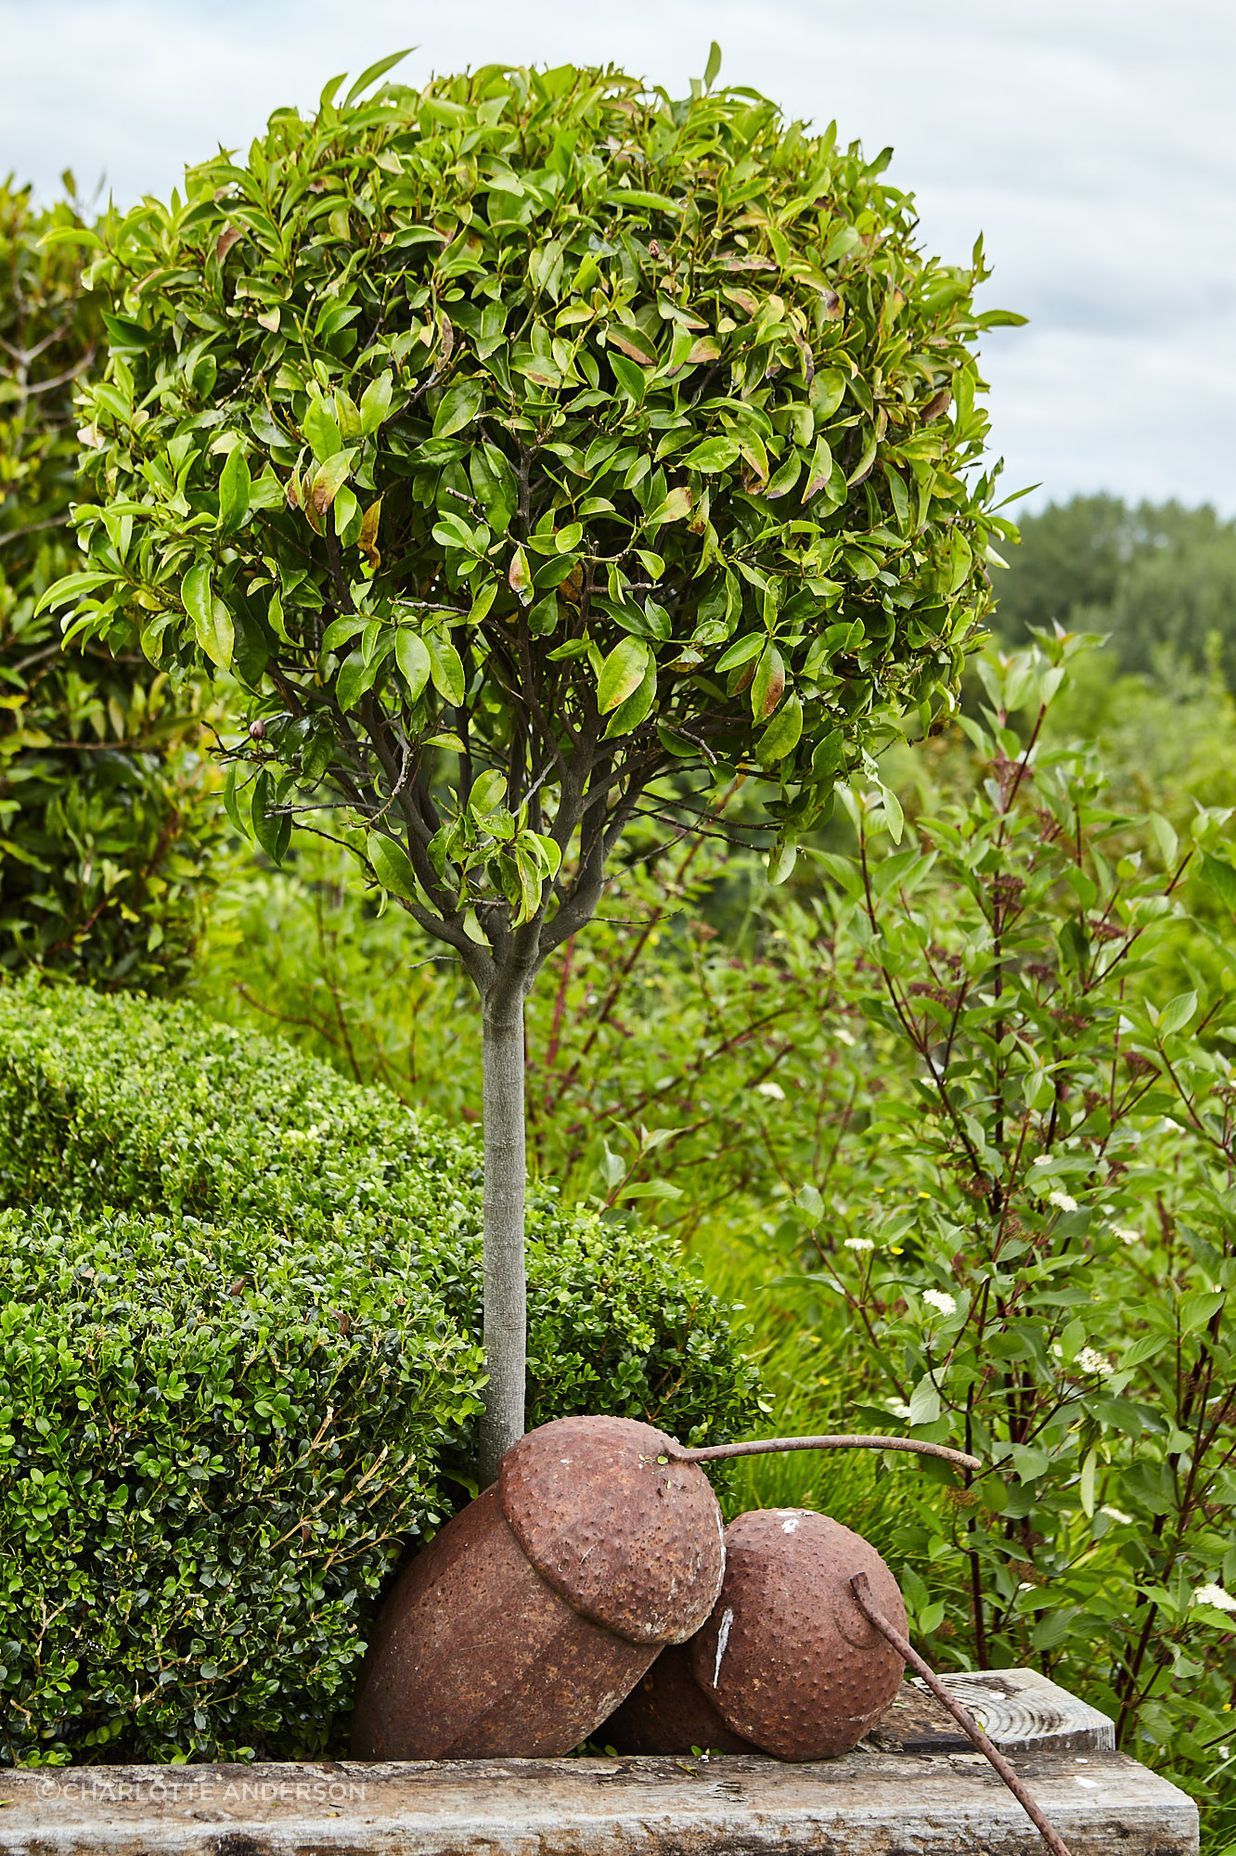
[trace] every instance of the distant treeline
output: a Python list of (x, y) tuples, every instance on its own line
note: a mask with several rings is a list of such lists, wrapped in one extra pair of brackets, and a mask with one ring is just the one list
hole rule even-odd
[(1163, 667), (1200, 669), (1213, 663), (1231, 688), (1236, 688), (1236, 522), (1223, 520), (1211, 508), (1189, 509), (1176, 503), (1130, 506), (1115, 497), (1082, 496), (1022, 518), (1022, 544), (1011, 552), (1009, 573), (997, 572), (997, 631), (1011, 642), (1022, 642), (1029, 628), (1060, 624), (1068, 629), (1108, 633), (1122, 670), (1152, 674)]

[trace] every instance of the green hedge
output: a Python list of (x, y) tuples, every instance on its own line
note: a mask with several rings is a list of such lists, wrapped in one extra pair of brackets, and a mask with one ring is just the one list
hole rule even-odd
[(479, 1404), (480, 1352), (444, 1318), (433, 1297), (409, 1284), (402, 1258), (380, 1245), (320, 1237), (313, 1248), (268, 1229), (220, 1228), (129, 1213), (91, 1224), (43, 1210), (0, 1213), (0, 1759), (240, 1757), (249, 1749), (291, 1756), (324, 1750), (334, 1709), (347, 1702), (366, 1612), (391, 1565), (396, 1541), (432, 1526), (443, 1510), (440, 1458), (457, 1441)]
[(75, 393), (105, 334), (98, 304), (81, 286), (82, 247), (64, 237), (82, 226), (72, 202), (36, 209), (28, 191), (0, 178), (0, 965), (13, 971), (38, 964), (108, 987), (167, 990), (186, 979), (203, 922), (204, 901), (215, 882), (220, 813), (201, 776), (201, 696), (192, 683), (174, 684), (136, 651), (115, 659), (98, 645), (60, 649), (60, 619), (36, 610), (40, 597), (76, 560), (69, 505), (82, 499)]
[[(330, 1748), (377, 1590), (401, 1546), (462, 1498), (480, 1399), (480, 1144), (273, 1041), (252, 1041), (187, 1007), (27, 980), (0, 987), (0, 1201), (13, 1208), (0, 1226), (0, 1337), (0, 1758), (234, 1756), (247, 1748), (293, 1756)], [(719, 1303), (683, 1269), (668, 1241), (566, 1209), (542, 1188), (530, 1208), (530, 1423), (588, 1408), (648, 1416), (683, 1438), (736, 1434), (756, 1420), (756, 1383)]]

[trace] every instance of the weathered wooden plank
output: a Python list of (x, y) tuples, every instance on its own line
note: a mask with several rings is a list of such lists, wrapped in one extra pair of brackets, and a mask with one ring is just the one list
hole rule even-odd
[[(1114, 1726), (1111, 1719), (1032, 1669), (947, 1674), (943, 1679), (950, 1692), (974, 1714), (994, 1743), (1004, 1751), (1046, 1750), (1083, 1752), (1115, 1749)], [(970, 1743), (921, 1682), (915, 1680), (907, 1684), (886, 1717), (868, 1739), (879, 1750), (921, 1752), (968, 1749)]]
[[(367, 1765), (360, 1763), (240, 1766), (71, 1768), (0, 1773), (0, 1852), (10, 1856), (431, 1856), (808, 1856), (1041, 1856), (1037, 1834), (983, 1759), (973, 1752), (864, 1749), (844, 1759), (800, 1767), (757, 1756), (675, 1759), (590, 1759)], [(1128, 1758), (1093, 1746), (1085, 1753), (1041, 1737), (1013, 1760), (1078, 1856), (1193, 1856), (1198, 1840), (1197, 1808), (1180, 1791)], [(1031, 1711), (1034, 1685), (1007, 1683), (1012, 1732), (1017, 1710)]]
[[(415, 1765), (200, 1765), (196, 1767), (76, 1767), (0, 1774), (0, 1856), (366, 1856), (714, 1856), (890, 1856), (1025, 1856), (1042, 1848), (1023, 1812), (931, 1696), (908, 1684), (878, 1731), (850, 1757), (813, 1765), (781, 1765), (777, 1759), (491, 1759)], [(1178, 1790), (1112, 1750), (1112, 1722), (1033, 1670), (1011, 1669), (945, 1678), (1015, 1764), (1078, 1856), (1192, 1856), (1197, 1848), (1197, 1808)]]

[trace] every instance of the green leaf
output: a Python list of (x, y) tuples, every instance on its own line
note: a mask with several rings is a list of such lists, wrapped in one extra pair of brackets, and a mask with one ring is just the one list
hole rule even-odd
[(342, 444), (340, 428), (333, 411), (333, 402), (318, 394), (311, 400), (303, 422), (304, 436), (312, 451), (315, 461), (321, 463), (340, 451)]
[(377, 880), (383, 889), (405, 901), (412, 902), (417, 900), (415, 872), (407, 852), (401, 843), (377, 831), (369, 831), (366, 836), (366, 853)]
[(1220, 1290), (1191, 1292), (1182, 1296), (1179, 1305), (1180, 1328), (1183, 1333), (1193, 1332), (1209, 1323), (1223, 1307), (1226, 1299), (1225, 1291)]
[(718, 674), (726, 673), (743, 665), (759, 655), (766, 645), (765, 635), (756, 633), (740, 638), (730, 645), (717, 662), (716, 667)]
[(223, 669), (230, 669), (235, 639), (232, 619), (222, 602), (213, 596), (210, 562), (198, 561), (185, 576), (181, 588), (182, 603), (193, 624), (198, 644), (209, 661)]
[(477, 379), (472, 378), (459, 381), (444, 394), (434, 415), (433, 434), (435, 438), (446, 438), (462, 430), (473, 421), (482, 404), (484, 392), (483, 383)]
[(348, 712), (372, 686), (381, 667), (382, 659), (376, 656), (369, 664), (365, 662), (363, 651), (358, 648), (352, 652), (339, 668), (335, 683), (335, 693), (341, 709)]
[(704, 75), (704, 88), (710, 90), (721, 70), (722, 56), (721, 48), (717, 42), (713, 41), (710, 47)]
[(1198, 1006), (1198, 996), (1196, 991), (1190, 990), (1174, 996), (1163, 1009), (1159, 1019), (1157, 1029), (1161, 1038), (1172, 1036), (1184, 1028), (1194, 1016)]
[(611, 715), (603, 738), (608, 740), (630, 733), (645, 720), (652, 708), (656, 695), (656, 677), (655, 660), (649, 652), (644, 676), (636, 690), (617, 706)]
[(909, 1421), (913, 1426), (935, 1423), (941, 1415), (941, 1400), (939, 1392), (930, 1377), (923, 1377), (913, 1388), (909, 1402)]
[(703, 441), (677, 461), (682, 467), (702, 473), (716, 472), (727, 469), (735, 463), (739, 454), (736, 442), (727, 438), (715, 437)]
[(37, 616), (47, 610), (67, 605), (92, 592), (115, 577), (110, 571), (87, 570), (71, 573), (54, 582), (44, 593), (39, 600), (35, 610)]
[(613, 648), (604, 661), (598, 679), (598, 708), (601, 715), (612, 713), (640, 687), (650, 662), (649, 646), (637, 639), (626, 637)]
[(767, 874), (770, 885), (777, 886), (784, 882), (792, 872), (796, 864), (798, 851), (797, 843), (792, 839), (788, 839), (778, 836), (769, 852)]
[(1201, 857), (1201, 874), (1204, 881), (1214, 889), (1224, 907), (1236, 912), (1236, 868), (1203, 850)]
[(507, 782), (504, 773), (491, 767), (480, 774), (473, 784), (468, 800), (469, 811), (482, 818), (487, 816), (505, 803)]
[(884, 814), (886, 819), (890, 836), (895, 844), (900, 844), (904, 831), (904, 816), (902, 807), (896, 794), (889, 787), (881, 786), (880, 790)]
[(756, 743), (755, 754), (761, 765), (768, 766), (782, 759), (796, 747), (802, 734), (803, 720), (802, 704), (797, 694), (791, 694), (783, 703)]
[(387, 370), (367, 386), (360, 401), (360, 419), (362, 435), (368, 436), (378, 429), (388, 416), (393, 397), (393, 377)]
[(374, 83), (409, 55), (412, 48), (406, 48), (387, 55), (368, 66), (354, 82), (345, 96), (342, 108), (347, 109)]
[(466, 687), (463, 666), (458, 652), (447, 637), (430, 633), (424, 641), (430, 660), (430, 675), (434, 687), (446, 702), (455, 707), (463, 702)]
[(228, 454), (220, 477), (218, 529), (221, 535), (228, 535), (240, 527), (248, 512), (252, 488), (250, 469), (242, 447), (238, 443)]
[(410, 627), (401, 627), (396, 634), (394, 653), (397, 668), (409, 699), (415, 701), (421, 694), (429, 680), (431, 672), (431, 658), (423, 639)]

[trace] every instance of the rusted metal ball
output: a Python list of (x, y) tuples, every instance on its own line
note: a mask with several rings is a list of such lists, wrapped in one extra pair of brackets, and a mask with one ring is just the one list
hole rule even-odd
[(558, 1420), (524, 1436), (502, 1459), (498, 1481), (453, 1519), (403, 1572), (377, 1618), (351, 1726), (353, 1753), (363, 1759), (421, 1759), (565, 1754), (594, 1731), (644, 1674), (663, 1646), (690, 1638), (708, 1616), (720, 1589), (724, 1562), (721, 1513), (702, 1469), (667, 1457), (674, 1444), (666, 1434), (633, 1420), (592, 1417)]
[[(869, 1543), (834, 1520), (811, 1511), (778, 1509), (744, 1513), (726, 1529), (726, 1570), (720, 1595), (706, 1624), (682, 1651), (661, 1657), (602, 1732), (604, 1738), (624, 1752), (680, 1752), (699, 1745), (727, 1750), (758, 1749), (792, 1761), (828, 1758), (849, 1751), (874, 1726), (898, 1692), (904, 1672), (902, 1660), (861, 1613), (848, 1584), (855, 1572), (867, 1572), (875, 1602), (904, 1631), (904, 1604), (890, 1570)], [(718, 1736), (709, 1722), (719, 1722), (729, 1740)]]
[(759, 1748), (733, 1731), (696, 1681), (691, 1668), (689, 1644), (670, 1646), (663, 1650), (620, 1707), (599, 1731), (598, 1740), (624, 1753), (641, 1754), (687, 1753), (693, 1749), (729, 1752), (759, 1752)]

